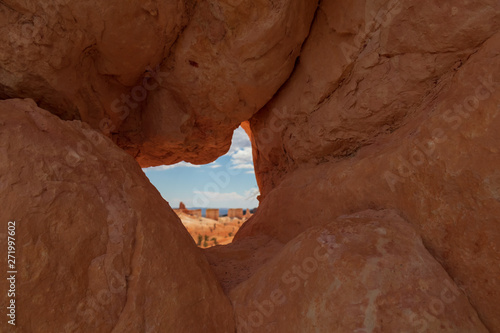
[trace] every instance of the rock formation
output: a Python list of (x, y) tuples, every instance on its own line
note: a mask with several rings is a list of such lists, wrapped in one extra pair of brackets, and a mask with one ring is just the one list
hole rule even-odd
[(217, 221), (219, 220), (219, 209), (206, 209), (206, 218), (211, 219)]
[[(416, 225), (427, 247), (467, 295), (484, 323), (491, 330), (499, 330), (500, 266), (490, 264), (499, 260), (496, 244), (500, 244), (499, 199), (500, 178), (497, 171), (500, 161), (497, 147), (500, 105), (500, 4), (496, 1), (489, 6), (449, 8), (448, 22), (438, 18), (445, 14), (441, 11), (429, 11), (429, 3), (425, 1), (411, 8), (419, 18), (439, 22), (438, 26), (425, 24), (417, 25), (409, 14), (408, 2), (402, 2), (396, 16), (370, 33), (356, 55), (343, 62), (328, 57), (341, 43), (341, 39), (323, 54), (307, 50), (321, 44), (319, 40), (326, 37), (321, 26), (316, 37), (314, 24), (336, 24), (339, 7), (322, 4), (324, 19), (314, 23), (311, 34), (302, 53), (301, 63), (285, 86), (267, 107), (250, 121), (253, 140), (256, 175), (264, 198), (256, 215), (240, 231), (235, 240), (264, 233), (286, 243), (310, 227), (329, 222), (334, 217), (368, 208), (377, 209), (391, 208), (401, 212), (412, 223)], [(320, 77), (318, 83), (310, 83), (318, 65), (332, 65), (331, 72), (342, 73), (330, 84)], [(461, 34), (442, 35), (444, 24), (455, 24)], [(354, 40), (365, 28), (360, 24), (361, 31), (354, 31), (352, 38), (344, 42), (356, 46)], [(299, 103), (311, 102), (312, 106), (302, 105), (298, 110), (296, 96), (306, 96)], [(373, 92), (387, 84), (384, 95)], [(326, 93), (313, 100), (321, 86)], [(422, 53), (406, 52), (415, 49)]]
[[(7, 249), (5, 233), (8, 221), (16, 221), (17, 304), (16, 331), (27, 332), (234, 332), (231, 304), (223, 293), (208, 264), (177, 217), (155, 188), (150, 183), (134, 160), (105, 137), (80, 121), (66, 122), (41, 109), (31, 100), (0, 101), (0, 170), (1, 180), (0, 184), (2, 248)], [(2, 308), (7, 309), (7, 292), (2, 292)], [(1, 291), (9, 290), (5, 277), (0, 283)], [(0, 259), (1, 268), (7, 267), (7, 255)], [(1, 332), (8, 328), (3, 320)]]
[(186, 207), (184, 203), (182, 202), (180, 202), (179, 207), (178, 209), (174, 209), (174, 211), (177, 215), (182, 214), (189, 215), (193, 217), (202, 217), (202, 210), (200, 209), (193, 209), (195, 210), (186, 209)]
[[(376, 138), (390, 135), (405, 123), (418, 121), (435, 95), (445, 88), (448, 81), (463, 72), (462, 68), (477, 51), (487, 48), (485, 56), (495, 57), (495, 35), (500, 28), (498, 1), (474, 1), (470, 6), (447, 3), (442, 5), (426, 0), (416, 4), (412, 1), (360, 1), (355, 3), (344, 0), (321, 3), (310, 34), (305, 43), (296, 69), (277, 95), (249, 122), (255, 143), (256, 173), (263, 197), (289, 172), (299, 168), (303, 165), (334, 161), (355, 155), (361, 147), (374, 143)], [(486, 64), (481, 68), (471, 69), (475, 81), (472, 88), (476, 89), (482, 76), (491, 74), (493, 66)], [(446, 113), (450, 123), (455, 126), (452, 113)], [(448, 101), (462, 104), (463, 98)], [(473, 57), (476, 63), (481, 57)]]
[(311, 228), (288, 243), (273, 259), (268, 262), (250, 278), (233, 289), (230, 294), (236, 312), (238, 332), (341, 332), (487, 332), (464, 293), (457, 287), (440, 264), (427, 251), (414, 229), (393, 211), (366, 211), (354, 215), (341, 217), (325, 225)]
[(239, 209), (229, 209), (228, 212), (228, 217), (230, 218), (234, 218), (243, 219), (243, 209), (241, 208), (237, 208)]
[[(210, 218), (202, 217), (196, 217), (188, 214), (180, 213), (178, 215), (182, 223), (198, 246), (205, 249), (213, 246), (230, 244), (234, 237), (234, 236), (241, 226), (242, 221), (238, 220), (232, 220), (227, 217), (221, 217), (216, 221)], [(218, 278), (219, 277), (219, 272), (215, 272)]]
[[(0, 172), (1, 226), (14, 219), (18, 222), (19, 266), (18, 324), (21, 331), (172, 332), (329, 332), (475, 332), (500, 332), (500, 148), (500, 4), (499, 0), (443, 1), (420, 0), (256, 1), (245, 0), (86, 2), (55, 0), (39, 2), (7, 0), (0, 3), (0, 100)], [(140, 167), (187, 161), (199, 164), (212, 161), (229, 150), (231, 133), (240, 123), (251, 139), (260, 204), (229, 245), (212, 247), (201, 253), (170, 208), (141, 172)], [(7, 249), (5, 236), (0, 246)]]
[(210, 0), (197, 2), (184, 0), (152, 1), (131, 0), (126, 3), (116, 0), (103, 2), (93, 1), (49, 0), (41, 2), (8, 0), (0, 3), (0, 98), (31, 97), (41, 106), (65, 119), (80, 119), (109, 135), (140, 162), (143, 167), (182, 161), (207, 164), (228, 151), (233, 130), (259, 110), (273, 95), (291, 73), (316, 9), (317, 0), (239, 1)]

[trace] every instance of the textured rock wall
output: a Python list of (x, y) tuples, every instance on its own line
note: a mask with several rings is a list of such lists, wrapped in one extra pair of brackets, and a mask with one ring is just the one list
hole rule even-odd
[(228, 217), (231, 218), (237, 218), (242, 219), (244, 215), (243, 214), (243, 210), (242, 208), (238, 208), (236, 209), (229, 209), (228, 212)]
[[(0, 217), (2, 232), (7, 229), (7, 222), (16, 220), (17, 311), (16, 332), (234, 332), (232, 308), (205, 259), (177, 217), (148, 180), (135, 161), (106, 138), (79, 121), (66, 122), (37, 107), (33, 100), (9, 100), (0, 102), (0, 197), (1, 204)], [(4, 310), (7, 306), (7, 293), (2, 293), (1, 303)], [(3, 249), (7, 249), (7, 238), (3, 233), (0, 244)], [(7, 279), (2, 279), (0, 287), (3, 291), (8, 290)], [(3, 255), (0, 261), (2, 267), (7, 267), (7, 258)], [(7, 329), (5, 321), (2, 321), (2, 332)]]
[(250, 278), (233, 289), (230, 294), (236, 312), (238, 332), (459, 332), (487, 332), (467, 298), (457, 287), (439, 263), (428, 253), (417, 234), (409, 224), (392, 211), (366, 211), (349, 216), (344, 216), (325, 225), (311, 228), (289, 242), (273, 259), (268, 262)]
[[(374, 142), (377, 137), (389, 135), (402, 125), (422, 113), (422, 106), (440, 91), (443, 81), (458, 72), (474, 53), (500, 29), (500, 4), (497, 0), (485, 1), (401, 1), (391, 0), (369, 1), (345, 1), (322, 1), (309, 35), (302, 50), (298, 64), (290, 78), (271, 102), (250, 121), (255, 143), (256, 152), (255, 166), (261, 192), (264, 197), (287, 173), (304, 165), (332, 161), (354, 155), (359, 148)], [(484, 69), (492, 71), (492, 65)]]
[[(347, 156), (329, 148), (321, 153), (307, 142), (340, 142), (335, 135), (342, 132), (339, 128), (330, 132), (312, 131), (312, 123), (306, 119), (323, 116), (322, 126), (334, 126), (329, 117), (340, 111), (348, 117), (357, 113), (355, 106), (362, 102), (358, 99), (351, 110), (345, 107), (331, 108), (329, 112), (305, 108), (295, 109), (296, 101), (285, 105), (294, 111), (286, 115), (283, 122), (273, 124), (272, 109), (268, 108), (251, 120), (253, 140), (257, 149), (255, 153), (256, 169), (264, 197), (257, 213), (236, 235), (236, 240), (249, 236), (268, 234), (286, 243), (309, 227), (329, 222), (333, 217), (366, 209), (395, 209), (417, 227), (426, 246), (452, 277), (465, 291), (482, 320), (491, 331), (499, 330), (500, 269), (494, 263), (499, 262), (498, 246), (500, 238), (499, 176), (500, 156), (498, 152), (500, 99), (500, 36), (497, 26), (500, 11), (497, 2), (494, 7), (485, 7), (481, 10), (460, 7), (453, 12), (466, 10), (471, 19), (490, 27), (488, 33), (474, 27), (464, 40), (469, 42), (476, 33), (480, 36), (466, 58), (462, 59), (454, 52), (444, 52), (444, 56), (454, 55), (456, 64), (437, 77), (433, 88), (424, 93), (416, 88), (410, 92), (419, 94), (421, 102), (403, 109), (405, 116), (399, 118), (400, 124), (384, 133), (372, 134), (366, 143), (350, 137), (348, 147), (354, 147)], [(373, 115), (377, 117), (397, 109), (392, 107), (409, 101), (406, 93), (398, 92), (401, 87), (388, 90), (386, 97), (396, 101)], [(407, 75), (412, 77), (423, 72), (410, 70), (422, 64), (414, 60), (406, 67), (399, 67), (391, 78)], [(266, 129), (271, 129), (275, 125), (274, 138), (261, 147)], [(288, 84), (270, 105), (285, 99)], [(370, 84), (373, 90), (379, 87), (380, 78)], [(370, 117), (362, 116), (355, 124), (361, 124)], [(458, 43), (463, 39), (456, 37), (448, 44)], [(374, 100), (371, 105), (375, 105), (379, 97), (370, 94)], [(490, 15), (491, 19), (483, 20), (481, 15)], [(414, 53), (397, 57), (414, 57)], [(387, 73), (391, 73), (392, 66), (387, 65)], [(293, 133), (286, 126), (296, 128)], [(440, 66), (437, 59), (432, 65)], [(343, 101), (351, 97), (343, 95)]]
[(80, 119), (109, 135), (144, 166), (175, 163), (184, 160), (195, 163), (208, 163), (228, 151), (233, 130), (265, 104), (288, 77), (293, 68), (316, 8), (316, 1), (253, 1), (193, 1), (189, 0), (147, 1), (89, 1), (53, 0), (40, 2), (28, 1), (3, 1), (0, 5), (0, 98), (31, 97), (41, 106), (65, 119)]
[[(500, 331), (500, 222), (500, 154), (500, 4), (499, 0), (450, 1), (422, 0), (252, 1), (248, 0), (88, 1), (56, 0), (42, 1), (1, 1), (0, 6), (0, 100), (0, 160), (0, 224), (15, 219), (19, 227), (19, 305), (20, 330), (38, 332), (60, 331), (235, 332), (278, 332), (303, 331), (338, 332), (435, 331), (460, 332)], [(203, 256), (172, 211), (138, 167), (179, 162), (208, 163), (229, 150), (232, 131), (241, 124), (252, 140), (256, 177), (261, 193), (259, 210), (239, 230), (232, 245), (208, 249)], [(134, 157), (139, 164), (117, 147), (113, 142)]]
[(206, 209), (206, 218), (212, 219), (218, 221), (219, 219), (219, 209)]

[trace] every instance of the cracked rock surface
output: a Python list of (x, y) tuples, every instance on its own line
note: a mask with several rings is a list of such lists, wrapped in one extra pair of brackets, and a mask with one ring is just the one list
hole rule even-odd
[[(235, 235), (236, 242), (250, 236), (267, 235), (285, 243), (310, 227), (330, 222), (333, 218), (365, 209), (394, 209), (416, 226), (427, 248), (466, 293), (485, 325), (492, 331), (500, 329), (499, 313), (500, 285), (499, 247), (500, 241), (500, 180), (499, 176), (500, 156), (498, 146), (500, 139), (500, 33), (496, 32), (478, 47), (459, 68), (451, 70), (441, 77), (436, 88), (404, 119), (398, 129), (371, 138), (371, 142), (348, 156), (327, 156), (319, 162), (296, 160), (290, 156), (295, 153), (303, 157), (319, 153), (312, 148), (304, 155), (299, 154), (302, 147), (283, 149), (286, 145), (302, 144), (307, 146), (311, 136), (295, 134), (298, 140), (289, 140), (287, 126), (295, 127), (300, 123), (288, 119), (280, 131), (276, 131), (275, 140), (261, 146), (263, 129), (273, 127), (271, 113), (258, 114), (250, 123), (257, 124), (252, 130), (257, 175), (265, 195), (257, 212)], [(332, 113), (346, 111), (341, 109), (331, 109)], [(316, 140), (330, 140), (331, 135)], [(388, 112), (393, 109), (389, 108), (379, 112)]]
[[(500, 28), (500, 3), (495, 0), (465, 2), (407, 1), (386, 0), (370, 1), (322, 1), (300, 56), (300, 61), (291, 76), (277, 94), (250, 122), (254, 138), (256, 175), (263, 197), (279, 182), (283, 175), (304, 165), (321, 163), (351, 156), (361, 147), (374, 143), (377, 137), (387, 136), (422, 112), (422, 107), (440, 91), (442, 82), (459, 70)], [(488, 65), (490, 71), (494, 68)]]

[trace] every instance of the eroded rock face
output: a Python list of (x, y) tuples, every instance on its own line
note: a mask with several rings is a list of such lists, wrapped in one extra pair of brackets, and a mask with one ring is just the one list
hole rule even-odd
[(428, 253), (414, 229), (393, 211), (365, 211), (353, 215), (341, 217), (323, 226), (309, 229), (291, 241), (271, 260), (259, 269), (252, 277), (235, 288), (230, 295), (236, 312), (238, 332), (244, 333), (257, 332), (487, 332), (467, 298), (448, 275), (439, 263)]
[(238, 285), (252, 276), (256, 270), (275, 256), (284, 245), (284, 244), (269, 236), (246, 237), (246, 238), (237, 242), (233, 242), (224, 246), (216, 246), (203, 250), (214, 272), (219, 280), (224, 291), (228, 293)]
[[(0, 189), (2, 237), (0, 243), (3, 248), (7, 249), (7, 222), (16, 220), (17, 315), (17, 330), (28, 332), (234, 332), (232, 308), (210, 269), (208, 264), (177, 217), (148, 180), (135, 161), (105, 137), (79, 121), (66, 122), (37, 107), (33, 100), (17, 100), (0, 101)], [(1, 279), (0, 288), (8, 291), (7, 279)], [(2, 296), (2, 307), (6, 309), (7, 295)], [(2, 267), (7, 267), (6, 256), (0, 260)]]
[[(498, 150), (500, 118), (500, 36), (498, 32), (481, 45), (475, 54), (471, 55), (461, 67), (446, 74), (432, 93), (411, 116), (406, 118), (404, 125), (389, 135), (378, 137), (373, 144), (360, 149), (352, 156), (316, 165), (301, 164), (297, 170), (286, 175), (275, 189), (268, 192), (255, 215), (236, 235), (236, 240), (251, 236), (266, 234), (286, 243), (311, 226), (324, 224), (333, 217), (370, 208), (381, 209), (392, 208), (402, 213), (410, 223), (416, 225), (426, 246), (465, 292), (482, 320), (491, 331), (499, 330), (500, 266), (491, 264), (499, 261), (500, 227), (497, 219), (500, 215), (499, 176), (500, 155)], [(258, 129), (251, 131), (255, 139), (258, 135)], [(259, 150), (256, 162), (261, 163)]]
[[(232, 308), (223, 291), (230, 293), (237, 313), (239, 332), (361, 331), (500, 331), (500, 222), (500, 149), (500, 3), (496, 0), (465, 1), (345, 0), (320, 2), (307, 0), (111, 1), (102, 2), (57, 0), (39, 2), (8, 0), (0, 3), (0, 98), (29, 97), (58, 117), (83, 121), (65, 122), (36, 107), (33, 101), (9, 100), (0, 102), (0, 176), (1, 224), (14, 219), (18, 222), (20, 303), (33, 305), (18, 311), (19, 328), (28, 331), (57, 331), (234, 332)], [(232, 130), (242, 123), (253, 144), (256, 176), (262, 194), (259, 209), (236, 235), (234, 244), (205, 251), (211, 268), (169, 207), (149, 183), (135, 161), (112, 144), (116, 143), (144, 166), (181, 162), (208, 163), (229, 150)]]
[[(29, 97), (36, 100), (38, 104), (65, 119), (81, 119), (94, 127), (109, 131), (113, 127), (119, 126), (125, 117), (124, 112), (118, 112), (121, 107), (121, 93), (131, 99), (131, 88), (138, 84), (142, 85), (142, 77), (151, 74), (162, 60), (187, 22), (190, 5), (181, 0), (155, 1), (129, 1), (125, 3), (117, 0), (102, 2), (94, 1), (53, 0), (44, 2), (26, 0), (22, 1), (3, 1), (0, 7), (0, 36), (1, 40), (0, 57), (0, 97)], [(150, 87), (156, 83), (150, 79), (145, 86)]]
[(301, 45), (308, 32), (316, 7), (317, 1), (303, 0), (295, 1), (282, 0), (278, 1), (200, 1), (189, 24), (179, 38), (170, 58), (162, 64), (162, 70), (168, 74), (158, 93), (149, 95), (147, 102), (148, 106), (142, 116), (144, 141), (137, 158), (142, 165), (154, 165), (160, 161), (171, 163), (183, 160), (207, 163), (228, 151), (233, 130), (267, 103), (288, 77), (300, 52)]
[(184, 160), (195, 163), (208, 163), (228, 151), (233, 130), (243, 121), (248, 119), (268, 101), (288, 77), (293, 68), (302, 43), (307, 35), (318, 1), (301, 0), (259, 1), (192, 1), (188, 0), (148, 1), (90, 1), (52, 0), (43, 2), (27, 1), (4, 1), (0, 6), (0, 98), (27, 97), (35, 99), (39, 105), (65, 119), (79, 119), (109, 135), (144, 166), (175, 163)]
[(448, 2), (399, 0), (357, 1), (344, 0), (321, 2), (309, 35), (300, 56), (300, 61), (290, 78), (272, 101), (250, 121), (257, 152), (255, 163), (257, 179), (263, 197), (280, 182), (284, 175), (306, 164), (315, 164), (350, 156), (361, 147), (373, 143), (377, 137), (390, 134), (413, 116), (422, 113), (421, 106), (436, 95), (444, 78), (451, 76), (493, 35), (500, 30), (500, 3), (495, 0), (464, 2)]

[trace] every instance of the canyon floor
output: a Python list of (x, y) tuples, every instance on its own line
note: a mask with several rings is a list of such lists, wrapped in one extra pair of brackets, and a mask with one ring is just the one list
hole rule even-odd
[(206, 248), (217, 245), (223, 245), (231, 243), (235, 235), (243, 223), (247, 221), (247, 218), (239, 219), (241, 218), (232, 218), (225, 216), (219, 217), (218, 221), (204, 217), (198, 217), (180, 212), (176, 212), (182, 223), (185, 227), (198, 246), (202, 248)]

